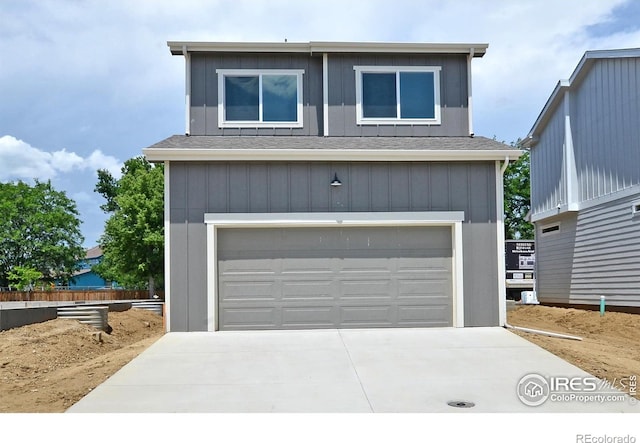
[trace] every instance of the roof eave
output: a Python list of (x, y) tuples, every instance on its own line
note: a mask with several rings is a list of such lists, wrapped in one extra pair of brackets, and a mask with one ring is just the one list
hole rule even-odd
[(182, 55), (187, 52), (237, 52), (294, 53), (370, 53), (376, 52), (393, 53), (429, 53), (470, 54), (476, 57), (482, 57), (486, 52), (489, 44), (479, 43), (400, 43), (378, 42), (310, 42), (306, 43), (286, 42), (201, 42), (187, 41), (168, 41), (167, 43), (172, 55)]
[(528, 148), (535, 146), (539, 136), (550, 119), (553, 112), (559, 104), (566, 91), (577, 86), (587, 74), (596, 60), (612, 58), (640, 58), (640, 48), (630, 48), (628, 49), (600, 50), (586, 51), (580, 60), (569, 79), (559, 81), (535, 122), (527, 137), (523, 140), (522, 145)]
[(553, 112), (561, 102), (564, 96), (565, 91), (570, 88), (570, 80), (560, 80), (557, 84), (544, 106), (528, 134), (521, 143), (525, 147), (530, 148), (534, 146), (537, 142), (539, 135), (547, 124), (550, 119)]
[(386, 150), (378, 149), (374, 150), (354, 149), (195, 149), (173, 148), (147, 148), (142, 151), (149, 162), (177, 161), (325, 161), (329, 160), (336, 161), (492, 161), (519, 158), (524, 152), (516, 149), (494, 150)]

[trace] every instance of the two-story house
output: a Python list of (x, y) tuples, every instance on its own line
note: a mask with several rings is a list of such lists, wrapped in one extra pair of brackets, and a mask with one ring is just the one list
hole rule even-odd
[(640, 48), (586, 52), (569, 79), (559, 81), (522, 145), (531, 151), (531, 216), (536, 228), (536, 254), (537, 298), (546, 304), (569, 305), (599, 305), (601, 296), (605, 296), (607, 306), (640, 308), (640, 124)]
[(487, 44), (367, 43), (321, 42), (299, 43), (256, 43), (168, 42), (171, 54), (186, 58), (186, 134), (171, 137), (143, 150), (148, 160), (165, 164), (165, 206), (167, 323), (169, 331), (202, 331), (249, 329), (493, 326), (504, 323), (505, 305), (502, 172), (510, 159), (516, 159), (521, 152), (490, 139), (473, 135), (471, 61), (486, 54)]

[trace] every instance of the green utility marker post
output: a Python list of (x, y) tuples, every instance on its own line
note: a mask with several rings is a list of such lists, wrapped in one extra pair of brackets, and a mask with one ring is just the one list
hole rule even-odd
[(601, 317), (604, 316), (605, 312), (605, 296), (600, 296), (600, 315)]

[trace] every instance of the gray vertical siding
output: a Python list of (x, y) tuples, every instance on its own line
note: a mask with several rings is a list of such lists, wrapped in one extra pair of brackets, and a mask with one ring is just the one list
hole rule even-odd
[(595, 61), (591, 68), (572, 96), (572, 124), (574, 143), (576, 147), (576, 163), (578, 172), (580, 201), (586, 201), (606, 195), (640, 184), (640, 124), (640, 91), (638, 83), (640, 78), (640, 59), (628, 58), (626, 59), (605, 59)]
[[(328, 68), (329, 100), (329, 131), (331, 136), (467, 136), (469, 131), (467, 79), (467, 61), (465, 55), (395, 55), (391, 56), (346, 54), (330, 54)], [(323, 98), (322, 55), (280, 54), (202, 54), (194, 53), (191, 58), (191, 81), (190, 134), (196, 135), (323, 135)], [(400, 66), (440, 66), (441, 102), (441, 125), (356, 125), (355, 72), (353, 68), (357, 65)], [(303, 128), (288, 129), (284, 128), (228, 128), (222, 129), (218, 127), (218, 79), (215, 69), (303, 69)]]
[[(322, 57), (294, 54), (241, 54), (237, 55), (223, 54), (196, 54), (191, 55), (191, 135), (321, 135), (322, 121)], [(241, 128), (228, 128), (222, 129), (218, 127), (218, 77), (215, 69), (304, 69), (303, 80), (303, 127), (290, 129), (286, 128)]]
[[(329, 131), (331, 136), (463, 136), (469, 134), (467, 79), (467, 61), (465, 55), (404, 55), (386, 56), (363, 54), (331, 54), (329, 58), (328, 73), (329, 105)], [(441, 110), (442, 116), (440, 125), (356, 125), (356, 90), (354, 66), (415, 66), (441, 66), (440, 80), (441, 84)]]
[(531, 188), (531, 206), (533, 215), (557, 208), (558, 204), (567, 204), (565, 177), (563, 171), (564, 165), (563, 150), (565, 131), (563, 106), (560, 106), (555, 112), (540, 138), (539, 142), (531, 152), (531, 182), (536, 185)]
[[(497, 253), (496, 249), (495, 162), (459, 162), (449, 163), (405, 162), (216, 162), (210, 163), (172, 162), (170, 178), (171, 282), (172, 331), (206, 330), (206, 235), (203, 213), (248, 212), (316, 212), (357, 211), (363, 212), (412, 211), (465, 211), (463, 231), (465, 306), (465, 323), (469, 326), (492, 326), (498, 323)], [(344, 185), (336, 189), (328, 186), (335, 172)]]
[[(632, 218), (631, 203), (640, 199), (640, 194), (632, 191), (640, 186), (640, 91), (639, 86), (640, 58), (605, 58), (590, 61), (569, 88), (571, 130), (577, 174), (578, 212), (540, 220), (536, 228), (537, 241), (538, 297), (543, 302), (588, 304), (597, 304), (601, 295), (606, 296), (609, 304), (624, 306), (640, 306), (640, 236), (638, 232), (640, 217)], [(555, 167), (562, 164), (563, 129), (563, 108), (562, 103), (557, 109), (532, 150), (531, 176), (532, 182), (532, 213), (536, 214), (554, 209), (554, 203), (564, 203), (564, 177)], [(560, 233), (543, 237), (540, 231), (543, 226), (557, 220), (562, 222)]]

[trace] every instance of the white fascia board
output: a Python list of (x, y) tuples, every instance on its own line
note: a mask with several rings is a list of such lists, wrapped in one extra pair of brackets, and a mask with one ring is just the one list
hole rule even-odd
[(322, 52), (335, 53), (346, 52), (350, 53), (355, 52), (413, 53), (448, 53), (467, 54), (471, 53), (476, 57), (482, 57), (488, 48), (488, 44), (478, 43), (409, 43), (387, 42), (310, 42), (310, 46), (311, 52)]
[(300, 149), (191, 149), (147, 148), (142, 151), (149, 162), (163, 161), (326, 161), (330, 160), (335, 161), (489, 161), (502, 160), (506, 157), (517, 160), (524, 151), (511, 149), (507, 150), (385, 150), (378, 149), (374, 150)]
[(173, 55), (182, 55), (182, 49), (185, 48), (187, 52), (265, 52), (290, 53), (307, 53), (311, 52), (309, 43), (261, 42), (248, 43), (240, 42), (210, 42), (184, 41), (168, 41), (167, 44), (170, 50)]
[(527, 148), (532, 148), (537, 144), (539, 135), (546, 126), (554, 111), (562, 102), (565, 91), (569, 88), (571, 84), (569, 80), (560, 80), (557, 84), (528, 134), (523, 140), (522, 145)]
[(188, 52), (265, 52), (288, 53), (351, 53), (355, 52), (364, 53), (373, 52), (396, 53), (433, 53), (466, 54), (472, 53), (476, 57), (482, 57), (488, 48), (488, 44), (480, 43), (408, 43), (386, 42), (309, 42), (305, 43), (285, 42), (210, 42), (168, 41), (167, 45), (173, 55), (183, 55), (183, 48)]

